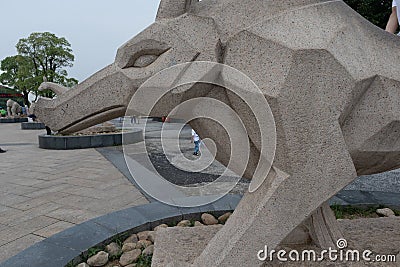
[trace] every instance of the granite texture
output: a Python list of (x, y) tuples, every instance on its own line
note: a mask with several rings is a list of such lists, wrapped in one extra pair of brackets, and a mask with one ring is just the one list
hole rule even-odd
[[(400, 164), (400, 143), (398, 138), (400, 105), (398, 72), (400, 43), (398, 37), (375, 27), (341, 1), (311, 0), (292, 1), (226, 0), (191, 1), (187, 0), (162, 0), (156, 22), (119, 48), (115, 61), (74, 88), (62, 93), (54, 100), (40, 99), (35, 108), (35, 115), (55, 132), (71, 133), (124, 114), (131, 98), (141, 84), (160, 71), (183, 62), (204, 61), (223, 63), (241, 71), (253, 80), (269, 103), (276, 123), (277, 145), (272, 169), (256, 192), (246, 194), (228, 222), (209, 243), (194, 264), (200, 266), (256, 266), (260, 264), (254, 256), (254, 247), (276, 247), (298, 227), (311, 224), (310, 235), (318, 240), (327, 240), (326, 244), (335, 242), (337, 225), (322, 205), (359, 175), (379, 173), (397, 168)], [(260, 157), (261, 133), (268, 133), (271, 129), (255, 119), (252, 110), (236, 95), (218, 86), (188, 85), (165, 96), (156, 106), (150, 116), (163, 116), (183, 101), (197, 97), (213, 98), (230, 106), (244, 122), (248, 135), (250, 159), (244, 176), (251, 178)], [(207, 120), (199, 120), (190, 123), (201, 137), (206, 136), (215, 141), (218, 150), (217, 159), (226, 165), (231, 150), (222, 127)], [(323, 224), (318, 233), (314, 230), (321, 227), (312, 223), (318, 221)], [(216, 81), (221, 77), (212, 72)]]
[(187, 227), (171, 227), (157, 230), (155, 244), (155, 248), (152, 260), (152, 267), (162, 267), (166, 266), (170, 263), (175, 261), (175, 264), (184, 263), (182, 264), (188, 263), (192, 264), (194, 261), (201, 253), (211, 239), (222, 227), (222, 225), (215, 225), (211, 226)]
[[(187, 228), (185, 227), (179, 227), (160, 229), (157, 233), (155, 241), (155, 248), (152, 263), (152, 267), (163, 267), (170, 263), (175, 267), (190, 266), (199, 254), (207, 245), (211, 241), (213, 236), (221, 229), (221, 225), (215, 226), (204, 226)], [(339, 221), (339, 225), (343, 230), (347, 237), (348, 249), (357, 250), (361, 253), (365, 250), (371, 250), (373, 253), (371, 259), (376, 255), (397, 255), (399, 252), (400, 240), (396, 235), (393, 230), (400, 226), (400, 222), (399, 218), (370, 218), (366, 219), (344, 220)], [(330, 261), (316, 262), (308, 261), (304, 262), (296, 261), (280, 262), (276, 259), (272, 262), (259, 263), (263, 266), (302, 266), (306, 267), (313, 266), (383, 266), (398, 266), (398, 262), (372, 263), (368, 263), (362, 260), (359, 262), (342, 262), (338, 260), (336, 262)], [(312, 245), (302, 246), (291, 245), (289, 246), (281, 246), (280, 249), (285, 249), (287, 252), (293, 249), (300, 251), (307, 249), (313, 249), (318, 252), (318, 248)], [(264, 248), (254, 248), (254, 256), (258, 250)], [(235, 267), (241, 265), (231, 265)], [(252, 265), (243, 265), (247, 267)]]

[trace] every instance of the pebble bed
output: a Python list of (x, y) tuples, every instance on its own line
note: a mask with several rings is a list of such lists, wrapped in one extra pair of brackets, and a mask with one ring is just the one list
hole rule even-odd
[(150, 231), (143, 231), (129, 235), (128, 237), (121, 235), (114, 237), (112, 241), (107, 244), (90, 248), (84, 253), (82, 253), (80, 263), (74, 264), (72, 260), (66, 267), (145, 267), (150, 267), (153, 253), (154, 251), (154, 242), (157, 231), (162, 228), (173, 227), (198, 227), (210, 225), (224, 224), (233, 213), (229, 212), (222, 215), (217, 218), (211, 214), (207, 213), (203, 213), (201, 216), (201, 221), (182, 220), (176, 224), (166, 225), (168, 224), (161, 224), (155, 227)]

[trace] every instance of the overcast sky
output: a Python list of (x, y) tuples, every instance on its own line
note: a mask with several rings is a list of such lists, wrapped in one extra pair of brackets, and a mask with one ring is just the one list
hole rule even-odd
[(81, 82), (89, 76), (114, 61), (117, 48), (155, 21), (159, 0), (37, 0), (0, 0), (0, 59), (17, 54), (15, 46), (19, 39), (27, 37), (33, 32), (43, 32), (47, 31), (55, 34), (59, 37), (65, 37), (71, 44), (75, 58), (74, 67), (68, 70), (70, 77), (76, 78)]

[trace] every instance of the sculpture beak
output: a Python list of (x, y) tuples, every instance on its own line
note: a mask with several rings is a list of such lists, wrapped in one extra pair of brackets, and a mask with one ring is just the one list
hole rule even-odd
[(59, 133), (66, 134), (72, 133), (111, 119), (124, 115), (129, 102), (136, 89), (143, 81), (129, 79), (121, 70), (117, 65), (111, 64), (93, 75), (72, 89), (62, 88), (54, 83), (43, 83), (39, 89), (49, 89), (57, 92), (57, 97), (53, 99), (40, 98), (36, 103), (33, 111), (38, 118), (47, 126), (54, 131)]

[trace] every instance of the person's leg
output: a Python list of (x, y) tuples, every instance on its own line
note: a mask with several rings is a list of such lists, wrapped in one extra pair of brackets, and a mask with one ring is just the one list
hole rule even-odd
[(194, 155), (198, 155), (199, 151), (199, 149), (200, 141), (194, 141), (195, 146), (194, 151)]

